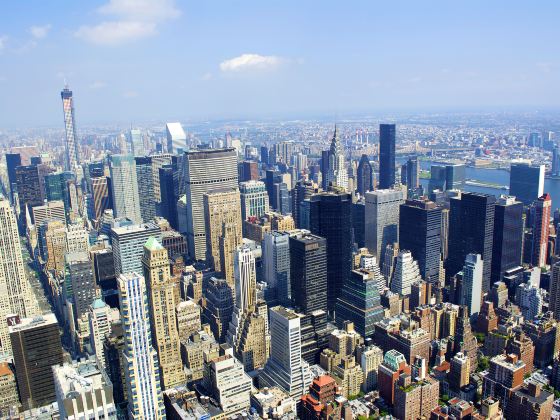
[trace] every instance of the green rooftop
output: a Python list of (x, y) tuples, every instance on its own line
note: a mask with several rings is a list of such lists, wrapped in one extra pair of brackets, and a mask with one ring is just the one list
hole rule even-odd
[(148, 249), (149, 250), (158, 250), (163, 249), (163, 247), (158, 241), (155, 237), (150, 237), (145, 244), (144, 247)]

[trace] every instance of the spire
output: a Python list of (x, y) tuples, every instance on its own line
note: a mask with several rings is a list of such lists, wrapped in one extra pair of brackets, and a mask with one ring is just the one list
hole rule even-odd
[(340, 138), (337, 124), (335, 124), (334, 134), (331, 142), (330, 153), (338, 155), (343, 154), (342, 145), (340, 141)]

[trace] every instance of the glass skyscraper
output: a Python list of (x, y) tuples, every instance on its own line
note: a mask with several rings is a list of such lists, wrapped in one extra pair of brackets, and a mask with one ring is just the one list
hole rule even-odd
[(79, 156), (79, 146), (75, 130), (75, 120), (73, 98), (72, 92), (67, 86), (62, 90), (61, 95), (63, 106), (65, 129), (65, 164), (66, 170), (75, 171), (77, 165), (80, 161)]
[(379, 183), (378, 188), (383, 189), (387, 189), (393, 187), (395, 183), (395, 155), (396, 133), (396, 128), (395, 124), (380, 124), (379, 145)]
[(515, 197), (525, 205), (529, 205), (544, 194), (545, 165), (534, 166), (524, 163), (516, 163), (511, 165), (510, 176), (510, 195)]

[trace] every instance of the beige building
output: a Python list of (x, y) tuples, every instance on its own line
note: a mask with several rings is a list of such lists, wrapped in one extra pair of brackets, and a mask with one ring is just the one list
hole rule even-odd
[(235, 287), (234, 266), (234, 252), (241, 243), (240, 239), (238, 235), (238, 230), (235, 224), (223, 224), (223, 232), (219, 240), (220, 261), (221, 265), (220, 270), (222, 276), (233, 291)]
[(46, 266), (48, 270), (54, 270), (63, 272), (65, 268), (66, 238), (66, 228), (64, 222), (57, 220), (47, 221), (45, 225), (44, 238), (44, 249), (46, 249), (45, 255), (46, 261)]
[(56, 200), (54, 201), (50, 201), (40, 206), (34, 206), (32, 209), (33, 220), (35, 226), (40, 226), (44, 222), (48, 220), (56, 219), (66, 223), (66, 215), (63, 200)]
[(217, 271), (222, 269), (220, 250), (220, 238), (224, 233), (224, 225), (229, 225), (229, 232), (237, 242), (237, 246), (241, 244), (242, 236), (242, 226), (240, 196), (238, 189), (226, 188), (208, 191), (203, 195), (204, 215), (205, 219), (206, 247), (207, 261), (211, 261)]
[(0, 365), (0, 417), (2, 418), (10, 408), (19, 406), (19, 399), (15, 375), (13, 371), (10, 368), (8, 362), (2, 362)]
[(77, 252), (89, 252), (89, 236), (87, 230), (79, 223), (68, 225), (66, 229), (66, 253)]
[(339, 386), (340, 394), (347, 398), (354, 396), (360, 393), (361, 388), (363, 381), (363, 373), (360, 365), (356, 363), (354, 356), (348, 356), (343, 358), (339, 364), (332, 369), (332, 376)]
[(180, 356), (180, 343), (177, 325), (175, 308), (178, 301), (178, 283), (170, 276), (169, 263), (167, 250), (152, 236), (144, 246), (144, 253), (142, 261), (146, 282), (150, 312), (150, 318), (152, 326), (152, 341), (158, 354), (163, 388), (166, 389), (184, 383), (185, 379)]
[(379, 366), (383, 361), (383, 353), (382, 349), (374, 345), (369, 345), (371, 346), (364, 347), (358, 350), (358, 356), (364, 377), (362, 389), (365, 393), (369, 392), (375, 389), (378, 381), (377, 374)]
[(204, 370), (204, 358), (211, 359), (219, 356), (220, 347), (210, 330), (208, 328), (191, 335), (189, 339), (181, 342), (181, 357), (186, 369), (185, 368), (187, 382), (195, 381), (203, 378)]
[(176, 308), (177, 330), (181, 341), (188, 339), (193, 334), (201, 330), (201, 309), (199, 305), (189, 298), (188, 300), (179, 302)]

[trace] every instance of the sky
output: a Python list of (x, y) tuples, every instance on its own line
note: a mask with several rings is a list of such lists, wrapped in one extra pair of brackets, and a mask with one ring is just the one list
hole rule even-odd
[(535, 2), (511, 0), (431, 1), (231, 0), (215, 1), (135, 0), (69, 1), (20, 0), (0, 2), (0, 127), (58, 126), (63, 122), (60, 92), (66, 81), (74, 93), (77, 125), (116, 122), (135, 124), (147, 121), (198, 121), (210, 119), (303, 118), (310, 115), (338, 115), (403, 110), (525, 107), (529, 109), (560, 106), (560, 2), (552, 0)]

